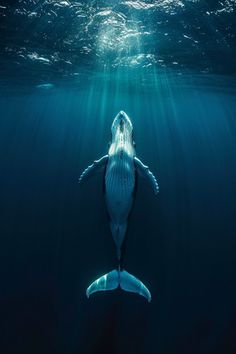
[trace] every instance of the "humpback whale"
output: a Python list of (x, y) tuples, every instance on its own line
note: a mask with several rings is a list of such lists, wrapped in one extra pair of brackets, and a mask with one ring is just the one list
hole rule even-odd
[(94, 281), (87, 289), (86, 293), (87, 297), (96, 292), (103, 291), (113, 290), (119, 287), (125, 291), (132, 292), (142, 295), (150, 302), (151, 300), (151, 294), (147, 287), (137, 278), (126, 271), (123, 267), (124, 241), (126, 236), (127, 222), (132, 208), (134, 200), (137, 175), (143, 177), (153, 190), (156, 195), (159, 190), (158, 184), (155, 177), (148, 167), (141, 162), (136, 156), (135, 145), (133, 138), (133, 127), (130, 119), (124, 111), (120, 111), (115, 118), (111, 127), (112, 140), (109, 149), (108, 154), (95, 161), (89, 166), (84, 171), (79, 178), (79, 182), (85, 181), (96, 172), (100, 170), (104, 170), (105, 200), (110, 223), (110, 228), (116, 249), (117, 259), (118, 262), (117, 269), (113, 270)]

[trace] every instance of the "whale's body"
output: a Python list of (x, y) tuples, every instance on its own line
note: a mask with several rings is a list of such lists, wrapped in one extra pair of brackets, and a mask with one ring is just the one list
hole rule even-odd
[(113, 238), (116, 245), (118, 258), (120, 261), (121, 253), (121, 247), (125, 237), (127, 226), (127, 220), (133, 205), (136, 171), (135, 173), (134, 158), (135, 154), (134, 143), (132, 137), (132, 125), (128, 117), (124, 112), (120, 112), (113, 122), (112, 129), (112, 140), (108, 155), (109, 156), (105, 175), (105, 196), (108, 213), (110, 217), (110, 226)]
[(112, 139), (108, 154), (97, 160), (82, 173), (80, 180), (81, 181), (93, 174), (93, 172), (99, 169), (105, 168), (104, 182), (105, 186), (105, 198), (107, 210), (109, 216), (111, 233), (117, 250), (118, 268), (101, 277), (91, 284), (87, 290), (87, 296), (97, 291), (116, 289), (119, 285), (124, 290), (138, 293), (146, 297), (150, 302), (151, 296), (149, 291), (142, 282), (124, 270), (122, 265), (123, 255), (123, 251), (122, 247), (125, 239), (128, 219), (133, 206), (137, 174), (145, 178), (151, 185), (155, 193), (158, 194), (158, 185), (154, 176), (146, 166), (136, 157), (135, 146), (133, 139), (133, 127), (129, 118), (125, 112), (120, 111), (114, 120), (111, 129), (112, 135)]

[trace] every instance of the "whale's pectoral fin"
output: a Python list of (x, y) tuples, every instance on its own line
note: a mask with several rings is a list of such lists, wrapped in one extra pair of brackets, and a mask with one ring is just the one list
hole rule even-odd
[(96, 172), (100, 170), (106, 166), (108, 159), (108, 155), (106, 155), (104, 156), (98, 160), (96, 160), (84, 170), (79, 179), (79, 183), (86, 180), (90, 177)]
[(137, 157), (134, 157), (134, 161), (136, 169), (139, 175), (145, 179), (149, 184), (152, 188), (155, 194), (157, 194), (159, 191), (159, 187), (156, 179), (152, 172), (149, 170), (148, 166), (144, 165)]

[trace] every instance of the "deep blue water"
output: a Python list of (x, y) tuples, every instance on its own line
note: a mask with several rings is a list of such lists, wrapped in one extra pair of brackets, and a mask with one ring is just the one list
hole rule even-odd
[[(236, 306), (235, 265), (235, 229), (236, 161), (235, 88), (228, 89), (222, 85), (222, 78), (215, 78), (218, 86), (194, 84), (193, 76), (167, 80), (165, 75), (157, 84), (142, 90), (138, 87), (118, 85), (116, 89), (104, 79), (95, 85), (84, 85), (83, 89), (59, 89), (1, 97), (0, 149), (1, 158), (1, 318), (2, 353), (215, 353), (234, 353), (235, 345), (234, 337)], [(115, 253), (106, 216), (102, 187), (102, 175), (95, 176), (84, 186), (78, 186), (77, 179), (83, 169), (95, 159), (106, 153), (110, 136), (110, 124), (119, 109), (124, 109), (130, 116), (133, 122), (138, 157), (148, 164), (157, 177), (160, 185), (160, 193), (157, 197), (139, 180), (135, 206), (130, 221), (125, 264), (127, 269), (142, 279), (150, 288), (153, 299), (150, 305), (137, 296), (119, 291), (95, 296), (87, 300), (84, 292), (89, 283), (98, 276), (112, 269), (115, 264)]]
[[(113, 1), (109, 2), (39, 1), (0, 3), (1, 48), (0, 54), (0, 354), (236, 354), (236, 287), (235, 283), (236, 263), (235, 253), (236, 245), (236, 85), (234, 56), (235, 52), (234, 1)], [(103, 174), (99, 174), (82, 186), (78, 184), (78, 176), (94, 160), (107, 153), (112, 120), (122, 108), (133, 121), (137, 155), (154, 173), (161, 188), (157, 198), (142, 180), (138, 180), (136, 199), (130, 220), (125, 257), (125, 268), (144, 282), (152, 292), (152, 301), (149, 305), (143, 297), (120, 291), (96, 294), (88, 300), (85, 293), (87, 287), (94, 279), (116, 267), (116, 255), (109, 228), (103, 195)]]

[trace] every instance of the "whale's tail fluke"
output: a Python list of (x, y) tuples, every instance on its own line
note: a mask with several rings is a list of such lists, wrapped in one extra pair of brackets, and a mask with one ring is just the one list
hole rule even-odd
[(86, 294), (88, 298), (92, 294), (99, 291), (107, 291), (116, 289), (119, 287), (124, 290), (128, 292), (133, 292), (145, 297), (150, 303), (151, 299), (151, 295), (148, 289), (141, 281), (131, 274), (124, 270), (112, 270), (112, 271), (102, 276), (93, 282), (87, 289)]

